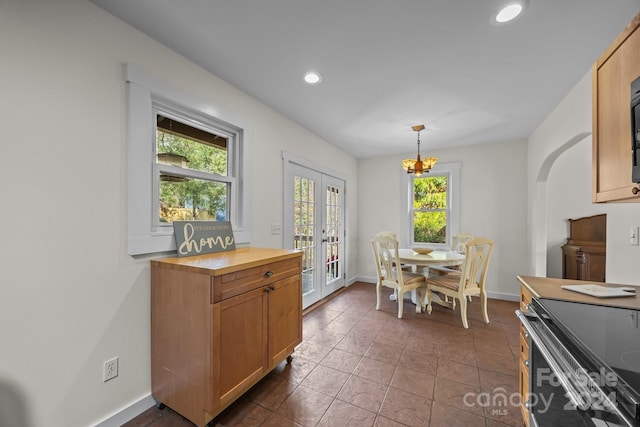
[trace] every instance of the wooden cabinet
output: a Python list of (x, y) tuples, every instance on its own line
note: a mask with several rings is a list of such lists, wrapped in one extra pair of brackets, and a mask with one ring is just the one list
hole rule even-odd
[[(528, 400), (529, 390), (529, 367), (527, 366), (529, 355), (529, 349), (528, 338), (526, 335), (526, 331), (521, 323), (520, 328), (520, 347), (519, 370), (519, 390), (522, 400), (521, 411), (525, 426), (529, 427), (529, 412), (525, 405)], [(520, 310), (527, 312), (526, 306), (531, 303), (532, 298), (532, 294), (525, 286), (521, 285), (520, 288), (521, 293), (520, 304)]]
[(170, 407), (198, 426), (204, 426), (280, 363), (289, 357), (302, 338), (301, 253), (287, 250), (255, 248), (240, 248), (233, 251), (182, 258), (171, 258), (151, 261), (151, 365), (152, 395), (161, 403)]
[(631, 150), (630, 93), (630, 83), (640, 75), (640, 14), (638, 14), (595, 63), (592, 70), (593, 88), (593, 114), (592, 123), (593, 131), (592, 140), (593, 168), (592, 172), (593, 202), (629, 201), (640, 202), (640, 192), (632, 192), (639, 187), (631, 181), (632, 154)]
[(568, 279), (604, 282), (606, 278), (606, 214), (601, 214), (593, 216), (575, 219), (569, 219), (570, 227), (570, 234), (565, 245), (562, 246), (563, 266), (563, 278)]

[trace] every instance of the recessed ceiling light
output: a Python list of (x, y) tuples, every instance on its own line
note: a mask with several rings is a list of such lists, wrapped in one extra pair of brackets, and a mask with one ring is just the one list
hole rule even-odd
[(310, 72), (305, 73), (304, 78), (305, 82), (309, 83), (310, 84), (315, 84), (320, 83), (322, 79), (321, 75), (315, 72), (310, 71)]
[(519, 2), (511, 3), (502, 8), (498, 13), (494, 19), (499, 23), (503, 23), (508, 22), (514, 19), (521, 14), (524, 9), (524, 4)]

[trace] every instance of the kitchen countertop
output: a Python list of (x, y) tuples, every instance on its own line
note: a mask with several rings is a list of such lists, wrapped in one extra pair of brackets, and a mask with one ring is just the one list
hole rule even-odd
[(285, 260), (301, 256), (302, 252), (294, 250), (251, 247), (244, 247), (233, 250), (191, 256), (163, 258), (155, 260), (151, 260), (151, 265), (162, 268), (178, 270), (214, 276), (218, 276), (254, 267), (263, 265), (266, 258), (273, 262)]
[(585, 281), (529, 276), (522, 276), (518, 275), (517, 278), (520, 283), (531, 292), (534, 297), (586, 303), (609, 306), (640, 309), (640, 287), (634, 286), (637, 290), (636, 295), (632, 296), (603, 298), (598, 298), (567, 290), (561, 288), (562, 285), (574, 285), (595, 284), (607, 287), (632, 287), (628, 285), (624, 285)]

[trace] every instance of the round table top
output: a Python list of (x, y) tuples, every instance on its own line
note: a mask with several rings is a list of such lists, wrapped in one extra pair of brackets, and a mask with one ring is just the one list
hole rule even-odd
[(459, 265), (464, 261), (465, 257), (463, 254), (456, 252), (435, 250), (428, 254), (419, 254), (411, 249), (399, 249), (398, 254), (399, 258), (402, 263), (425, 266), (432, 265)]

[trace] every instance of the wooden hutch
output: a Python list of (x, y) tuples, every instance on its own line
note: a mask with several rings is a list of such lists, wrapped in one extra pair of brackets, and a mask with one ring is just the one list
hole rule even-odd
[(600, 282), (604, 282), (606, 278), (606, 214), (602, 214), (575, 219), (569, 219), (570, 229), (570, 234), (566, 244), (562, 245), (563, 269), (563, 279), (571, 279)]

